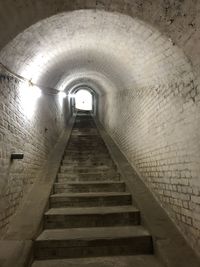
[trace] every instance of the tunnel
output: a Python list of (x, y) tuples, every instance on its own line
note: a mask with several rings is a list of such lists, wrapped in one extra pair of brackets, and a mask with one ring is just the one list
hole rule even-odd
[[(130, 188), (136, 188), (139, 180), (142, 185), (135, 194), (143, 201), (151, 196), (146, 202), (153, 203), (150, 210), (144, 204), (144, 209), (138, 204), (144, 217), (145, 224), (152, 235), (155, 255), (167, 266), (199, 266), (200, 248), (200, 90), (200, 44), (200, 2), (196, 0), (133, 0), (59, 0), (55, 1), (47, 0), (0, 0), (0, 145), (0, 234), (0, 266), (15, 267), (30, 266), (30, 260), (33, 243), (42, 227), (41, 219), (64, 152), (74, 128), (84, 105), (78, 107), (76, 97), (82, 90), (91, 96), (90, 107), (86, 109), (95, 122), (110, 153), (116, 160), (118, 168), (125, 173)], [(169, 233), (168, 237), (163, 234), (162, 229)], [(95, 261), (90, 266), (98, 266)], [(68, 266), (79, 266), (80, 262), (73, 265)]]

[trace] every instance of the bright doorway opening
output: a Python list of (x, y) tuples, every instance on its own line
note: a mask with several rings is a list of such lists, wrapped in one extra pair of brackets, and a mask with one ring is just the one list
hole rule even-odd
[(87, 90), (82, 89), (78, 91), (75, 95), (75, 108), (81, 110), (91, 111), (93, 107), (93, 103), (92, 103), (93, 101), (92, 94)]

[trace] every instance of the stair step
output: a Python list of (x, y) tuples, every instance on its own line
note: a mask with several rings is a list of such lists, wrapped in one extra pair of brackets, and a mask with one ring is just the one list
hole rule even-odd
[(115, 171), (113, 171), (111, 172), (103, 173), (105, 172), (84, 173), (59, 173), (57, 176), (59, 182), (67, 182), (71, 180), (72, 181), (89, 181), (106, 180), (120, 180), (120, 175)]
[(132, 197), (131, 199), (131, 194), (127, 192), (97, 192), (93, 193), (66, 193), (54, 194), (50, 196), (50, 204), (51, 208), (62, 207), (84, 207), (89, 206), (87, 207), (102, 206), (115, 206), (130, 205), (131, 203)]
[(111, 160), (110, 155), (109, 155), (106, 153), (103, 154), (105, 155), (99, 154), (94, 154), (99, 152), (94, 152), (90, 151), (92, 152), (82, 153), (73, 153), (65, 154), (63, 160), (87, 160), (98, 161), (105, 160), (103, 161)]
[(69, 141), (68, 146), (71, 145), (89, 145), (87, 146), (92, 145), (101, 145), (105, 146), (105, 144), (103, 140), (99, 137), (95, 136), (93, 137), (89, 136), (91, 137), (85, 136), (87, 137), (81, 136), (83, 137), (74, 138), (70, 138), (70, 143)]
[(107, 151), (105, 152), (100, 152), (96, 150), (92, 151), (88, 150), (74, 150), (73, 152), (69, 152), (67, 149), (66, 152), (64, 155), (65, 157), (68, 156), (68, 157), (71, 156), (90, 156), (98, 158), (102, 158), (106, 157), (110, 158), (110, 156), (108, 152)]
[(113, 166), (114, 164), (112, 160), (107, 158), (103, 159), (85, 158), (87, 159), (80, 159), (82, 160), (76, 159), (63, 159), (62, 161), (62, 165), (73, 165), (77, 166), (78, 165), (83, 166), (87, 166), (87, 165), (91, 166), (92, 165), (99, 166), (103, 165), (108, 166)]
[(81, 154), (75, 153), (71, 153), (73, 154), (66, 154), (63, 159), (64, 160), (82, 159), (99, 160), (97, 161), (105, 160), (103, 161), (111, 160), (111, 158), (109, 154), (105, 154), (104, 156), (98, 154), (90, 153)]
[(153, 255), (135, 255), (133, 256), (121, 256), (103, 257), (99, 257), (75, 259), (64, 259), (36, 261), (33, 263), (32, 267), (95, 267), (147, 267), (163, 267)]
[(126, 186), (124, 182), (120, 181), (103, 181), (101, 182), (81, 182), (61, 183), (55, 183), (54, 186), (54, 193), (59, 193), (72, 192), (76, 193), (81, 192), (124, 192), (126, 188)]
[(75, 160), (66, 160), (64, 161), (63, 159), (61, 167), (62, 166), (64, 166), (74, 168), (78, 167), (82, 168), (83, 166), (83, 168), (87, 167), (85, 168), (96, 167), (113, 167), (113, 166), (115, 167), (114, 163), (110, 160), (111, 161), (106, 161), (102, 162), (100, 161), (92, 162), (88, 160), (88, 162), (79, 162)]
[(60, 229), (44, 230), (41, 234), (36, 240), (34, 248), (34, 252), (36, 259), (47, 259), (66, 258), (89, 257), (99, 256), (116, 255), (150, 254), (152, 253), (152, 239), (149, 233), (141, 226), (124, 226), (122, 227), (100, 227)]
[(104, 154), (110, 155), (109, 154), (107, 150), (108, 149), (103, 149), (103, 150), (101, 149), (99, 150), (95, 148), (91, 149), (88, 149), (76, 147), (77, 148), (70, 150), (71, 149), (67, 149), (65, 155), (78, 154), (84, 155), (87, 154), (94, 154), (98, 153), (99, 155), (104, 156)]
[(80, 141), (81, 139), (81, 141), (92, 142), (94, 141), (97, 142), (104, 144), (105, 144), (101, 137), (100, 136), (100, 135), (89, 136), (87, 135), (83, 135), (79, 137), (75, 136), (72, 135), (70, 138), (70, 143), (74, 144), (75, 143)]
[(108, 151), (105, 149), (101, 149), (97, 147), (92, 147), (94, 148), (87, 149), (83, 147), (79, 147), (77, 146), (76, 148), (72, 149), (67, 149), (66, 154), (65, 152), (64, 156), (68, 155), (72, 155), (75, 154), (73, 155), (80, 154), (80, 155), (91, 154), (99, 153), (103, 156), (104, 154), (108, 154)]
[(89, 150), (90, 149), (96, 147), (94, 148), (99, 147), (101, 150), (101, 148), (106, 149), (107, 149), (103, 141), (92, 139), (94, 140), (86, 139), (80, 139), (76, 141), (70, 141), (68, 144), (67, 149), (76, 149), (78, 147), (85, 148)]
[(120, 177), (112, 177), (109, 179), (109, 177), (105, 176), (104, 177), (94, 176), (87, 176), (87, 178), (84, 177), (86, 176), (73, 176), (75, 177), (60, 178), (56, 181), (59, 183), (77, 182), (91, 182), (96, 181), (101, 182), (110, 180), (111, 178), (114, 181), (120, 181)]
[(100, 156), (100, 157), (93, 155), (87, 155), (83, 156), (77, 155), (79, 156), (75, 155), (69, 155), (64, 157), (62, 162), (64, 163), (70, 161), (74, 161), (72, 162), (76, 161), (81, 163), (82, 162), (86, 162), (86, 161), (94, 163), (100, 162), (104, 162), (111, 161), (110, 156), (106, 156), (104, 157)]
[(63, 166), (60, 167), (60, 172), (58, 173), (64, 174), (68, 174), (75, 173), (73, 174), (80, 173), (105, 173), (116, 172), (115, 168), (113, 167), (114, 168), (109, 167), (105, 168), (107, 167), (94, 167), (96, 166), (91, 167), (87, 168), (89, 167), (80, 167), (70, 168)]
[(62, 228), (90, 227), (116, 226), (131, 225), (138, 225), (140, 221), (140, 215), (139, 210), (132, 206), (117, 206), (113, 207), (103, 207), (69, 208), (54, 208), (49, 210), (45, 213), (45, 217), (44, 224), (45, 229)]
[(66, 148), (67, 152), (69, 150), (74, 151), (75, 149), (75, 151), (79, 148), (86, 149), (84, 150), (98, 149), (108, 151), (104, 143), (102, 142), (98, 142), (94, 140), (79, 140), (79, 141), (71, 143), (70, 141), (68, 145)]
[[(80, 138), (82, 139), (84, 138), (93, 139), (98, 139), (102, 140), (101, 136), (100, 135), (97, 130), (98, 129), (93, 128), (90, 132), (86, 132), (81, 130), (80, 128), (79, 132), (77, 129), (73, 129), (72, 132), (71, 137), (70, 135), (70, 140), (76, 140)], [(95, 134), (91, 136), (92, 133), (97, 133), (99, 134)], [(78, 133), (79, 134), (81, 134), (81, 136), (79, 137)]]
[(79, 166), (67, 165), (62, 165), (60, 168), (60, 172), (64, 172), (71, 171), (78, 172), (76, 171), (86, 173), (90, 172), (94, 173), (92, 172), (104, 171), (108, 171), (112, 170), (113, 171), (115, 170), (114, 167), (112, 168), (109, 166), (104, 165), (94, 166), (96, 165), (92, 166), (83, 166), (77, 165)]

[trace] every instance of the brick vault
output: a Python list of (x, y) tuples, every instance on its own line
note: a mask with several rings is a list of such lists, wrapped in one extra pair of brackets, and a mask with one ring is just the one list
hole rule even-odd
[[(13, 227), (17, 215), (29, 201), (34, 202), (33, 188), (38, 188), (42, 177), (46, 177), (51, 165), (52, 173), (56, 175), (57, 165), (66, 145), (74, 113), (72, 99), (74, 93), (83, 87), (92, 92), (96, 118), (132, 167), (156, 200), (176, 226), (196, 254), (200, 255), (200, 130), (200, 88), (199, 78), (200, 60), (199, 52), (200, 1), (181, 0), (167, 1), (152, 0), (126, 1), (119, 0), (105, 1), (63, 1), (0, 0), (0, 169), (0, 229), (3, 241), (12, 239)], [(10, 160), (12, 153), (24, 153), (23, 160)], [(28, 239), (33, 240), (35, 235), (23, 239), (20, 235), (20, 240)], [(51, 188), (52, 182), (46, 187)], [(96, 265), (93, 261), (90, 266)]]

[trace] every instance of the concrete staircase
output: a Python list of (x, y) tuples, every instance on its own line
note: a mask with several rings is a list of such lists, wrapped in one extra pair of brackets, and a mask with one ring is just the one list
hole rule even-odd
[(129, 267), (134, 266), (141, 267), (160, 266), (153, 256), (153, 248), (151, 235), (144, 227), (140, 225), (140, 213), (138, 209), (132, 205), (132, 198), (126, 187), (125, 182), (121, 180), (116, 168), (101, 137), (98, 132), (91, 115), (77, 115), (70, 139), (67, 146), (53, 190), (49, 200), (49, 209), (44, 215), (44, 230), (35, 241), (34, 248), (34, 254), (35, 260), (32, 267), (81, 266), (110, 267), (118, 266)]

